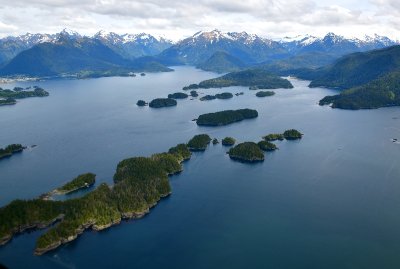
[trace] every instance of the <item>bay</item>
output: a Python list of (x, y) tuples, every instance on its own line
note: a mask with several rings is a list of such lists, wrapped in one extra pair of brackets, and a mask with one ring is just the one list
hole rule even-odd
[[(143, 99), (147, 101), (179, 91), (182, 87), (218, 75), (189, 67), (174, 67), (175, 72), (169, 73), (148, 74), (144, 77), (126, 78), (117, 77), (82, 80), (56, 80), (33, 83), (51, 92), (49, 97), (22, 100), (15, 106), (0, 107), (0, 145), (15, 143), (38, 146), (0, 162), (0, 206), (4, 205), (14, 199), (30, 199), (59, 186), (81, 173), (90, 172), (97, 174), (97, 183), (106, 182), (110, 184), (118, 162), (127, 157), (144, 156), (163, 151), (179, 143), (188, 141), (194, 134), (207, 133), (219, 139), (229, 135), (241, 141), (261, 141), (261, 136), (294, 128), (305, 134), (301, 141), (278, 141), (279, 150), (266, 156), (264, 163), (251, 165), (234, 162), (224, 153), (229, 149), (220, 145), (210, 145), (205, 153), (195, 153), (190, 162), (184, 163), (184, 172), (170, 178), (173, 194), (162, 201), (143, 219), (125, 222), (102, 232), (86, 232), (75, 241), (40, 257), (33, 256), (35, 240), (44, 231), (38, 231), (16, 237), (7, 245), (0, 247), (0, 263), (12, 268), (207, 268), (398, 268), (400, 264), (400, 162), (400, 145), (392, 142), (391, 138), (400, 138), (400, 109), (395, 107), (375, 110), (347, 111), (318, 106), (318, 102), (323, 96), (335, 94), (333, 90), (307, 87), (308, 81), (291, 79), (295, 89), (277, 89), (273, 97), (257, 98), (255, 92), (243, 87), (199, 90), (200, 94), (213, 94), (229, 91), (233, 93), (244, 91), (244, 95), (227, 100), (200, 101), (196, 100), (178, 100), (178, 107), (159, 109), (135, 106), (136, 100)], [(199, 127), (191, 120), (204, 113), (241, 108), (258, 109), (259, 118), (217, 128)], [(32, 83), (17, 83), (1, 87), (32, 86)]]

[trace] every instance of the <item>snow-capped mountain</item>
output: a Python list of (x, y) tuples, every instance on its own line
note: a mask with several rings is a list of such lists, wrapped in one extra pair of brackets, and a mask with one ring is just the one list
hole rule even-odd
[(400, 43), (383, 36), (376, 35), (359, 38), (348, 38), (330, 32), (323, 37), (318, 37), (310, 35), (301, 35), (293, 37), (286, 37), (279, 40), (275, 40), (246, 32), (223, 32), (216, 29), (212, 31), (200, 31), (189, 37), (175, 43), (163, 37), (157, 37), (146, 33), (132, 34), (119, 34), (111, 32), (100, 31), (90, 37), (82, 35), (75, 31), (69, 29), (65, 29), (56, 34), (33, 34), (29, 33), (13, 37), (0, 38), (0, 64), (4, 64), (20, 53), (38, 44), (48, 42), (52, 43), (75, 42), (85, 42), (89, 40), (100, 42), (116, 53), (127, 59), (132, 59), (144, 56), (156, 56), (162, 62), (166, 64), (187, 64), (198, 65), (205, 62), (217, 52), (223, 52), (237, 59), (247, 65), (252, 65), (260, 63), (271, 63), (278, 60), (292, 61), (292, 57), (297, 59), (293, 62), (303, 62), (313, 58), (326, 58), (322, 61), (317, 60), (317, 64), (325, 64), (345, 54), (383, 48), (389, 46), (395, 45)]
[(153, 56), (158, 54), (164, 50), (172, 46), (172, 41), (166, 39), (161, 37), (155, 37), (149, 34), (144, 33), (136, 34), (125, 34), (121, 35), (111, 32), (100, 31), (91, 38), (100, 40), (109, 47), (122, 55), (127, 58), (134, 58), (144, 56)]
[(366, 36), (362, 39), (356, 38), (347, 38), (343, 36), (332, 33), (328, 33), (323, 37), (321, 38), (309, 35), (298, 36), (292, 37), (286, 37), (278, 41), (292, 53), (300, 53), (313, 51), (324, 52), (328, 52), (342, 55), (353, 52), (360, 51), (364, 51), (373, 49), (377, 49), (398, 44), (398, 42), (390, 39), (384, 36), (380, 36), (376, 34), (373, 36)]
[(149, 34), (142, 33), (138, 34), (125, 34), (121, 35), (111, 32), (100, 31), (91, 37), (87, 37), (78, 33), (70, 29), (64, 29), (60, 32), (55, 34), (43, 34), (39, 33), (35, 34), (28, 33), (20, 36), (11, 36), (0, 39), (0, 64), (6, 62), (14, 57), (21, 52), (41, 43), (49, 42), (53, 43), (62, 42), (68, 40), (78, 40), (90, 38), (90, 39), (99, 40), (113, 50), (130, 59), (145, 56), (152, 56), (158, 54), (172, 45), (172, 41), (162, 37), (155, 37)]
[(168, 64), (199, 64), (205, 61), (218, 51), (223, 51), (233, 56), (246, 63), (253, 63), (271, 58), (278, 57), (286, 52), (285, 48), (278, 42), (255, 35), (251, 35), (245, 32), (231, 32), (225, 33), (218, 30), (214, 30), (209, 32), (197, 32), (192, 36), (178, 42), (170, 48), (161, 53), (160, 57), (162, 61)]
[(304, 35), (292, 37), (287, 37), (279, 40), (275, 40), (244, 32), (223, 32), (218, 30), (214, 30), (209, 32), (200, 31), (189, 37), (180, 41), (160, 54), (159, 59), (166, 64), (189, 64), (201, 66), (217, 52), (224, 52), (236, 58), (247, 65), (263, 64), (264, 65), (279, 61), (280, 68), (290, 68), (317, 67), (330, 63), (342, 56), (346, 54), (376, 49), (398, 44), (386, 37), (376, 35), (372, 37), (365, 37), (365, 39), (349, 38), (331, 33), (326, 34), (323, 38), (310, 35)]

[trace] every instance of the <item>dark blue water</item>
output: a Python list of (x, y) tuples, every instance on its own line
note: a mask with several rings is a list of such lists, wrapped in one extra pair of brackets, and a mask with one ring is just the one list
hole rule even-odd
[[(244, 91), (245, 95), (226, 100), (203, 102), (196, 100), (179, 100), (177, 107), (155, 110), (146, 107), (140, 108), (135, 105), (138, 99), (150, 100), (179, 90), (182, 86), (215, 76), (189, 67), (179, 67), (174, 73), (156, 74), (133, 78), (107, 78), (84, 80), (64, 80), (35, 83), (50, 91), (51, 97), (21, 100), (16, 106), (0, 107), (0, 145), (15, 143), (39, 146), (0, 162), (0, 206), (16, 198), (32, 198), (55, 188), (81, 173), (92, 172), (98, 174), (97, 183), (111, 181), (117, 163), (127, 157), (161, 152), (178, 143), (186, 141), (195, 134), (206, 132), (215, 137), (233, 136), (240, 141), (259, 141), (262, 135), (295, 127), (306, 134), (301, 141), (277, 142), (280, 150), (267, 155), (264, 164), (249, 165), (231, 161), (225, 153), (227, 149), (221, 145), (211, 146), (205, 153), (197, 153), (184, 166), (184, 172), (171, 178), (173, 194), (161, 202), (143, 219), (126, 222), (102, 232), (86, 232), (77, 240), (41, 257), (32, 256), (35, 241), (42, 231), (17, 236), (12, 242), (0, 248), (0, 262), (12, 268), (258, 268), (400, 268), (400, 145), (391, 142), (391, 138), (400, 138), (400, 108), (359, 111), (335, 110), (317, 105), (318, 100), (334, 91), (326, 89), (308, 89), (307, 82), (293, 80), (294, 90), (279, 89), (273, 97), (257, 98), (252, 91), (239, 87), (228, 89), (233, 92)], [(198, 127), (192, 120), (202, 113), (247, 107), (259, 110), (259, 118), (219, 128)], [(214, 93), (226, 90), (208, 89), (199, 92)]]

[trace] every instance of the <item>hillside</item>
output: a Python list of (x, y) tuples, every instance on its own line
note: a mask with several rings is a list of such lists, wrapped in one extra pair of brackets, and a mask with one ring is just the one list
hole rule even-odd
[(346, 90), (335, 96), (328, 96), (319, 101), (319, 105), (326, 105), (331, 104), (332, 108), (351, 109), (369, 109), (392, 106), (400, 106), (400, 71), (396, 71), (374, 80), (364, 85)]
[(380, 77), (381, 76), (400, 69), (400, 46), (392, 46), (392, 47), (360, 53), (356, 53), (345, 56), (341, 58), (333, 64), (327, 67), (317, 70), (317, 75), (311, 82), (310, 87), (321, 87), (319, 86), (335, 88), (346, 89), (362, 85)]
[(225, 52), (221, 51), (217, 51), (208, 59), (204, 62), (196, 66), (199, 68), (206, 71), (210, 71), (218, 73), (222, 73), (229, 72), (238, 71), (244, 67), (245, 65), (242, 61), (235, 57)]
[(154, 58), (139, 58), (131, 61), (124, 58), (98, 40), (87, 38), (82, 38), (78, 40), (74, 40), (67, 37), (60, 37), (57, 42), (47, 42), (38, 44), (29, 49), (21, 52), (0, 70), (0, 75), (7, 76), (17, 75), (40, 76), (55, 76), (68, 74), (106, 72), (112, 72), (116, 74), (123, 72), (136, 71), (169, 71), (169, 69), (155, 61)]

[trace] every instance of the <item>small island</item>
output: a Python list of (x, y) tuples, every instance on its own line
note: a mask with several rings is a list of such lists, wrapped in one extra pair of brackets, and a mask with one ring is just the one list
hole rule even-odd
[(262, 140), (264, 141), (261, 141), (257, 143), (261, 150), (268, 151), (274, 151), (278, 149), (276, 145), (275, 144), (268, 141)]
[(206, 134), (198, 134), (200, 135), (196, 135), (188, 142), (187, 147), (192, 151), (204, 151), (207, 147), (211, 140), (210, 136)]
[(146, 76), (146, 74), (144, 73), (139, 74), (142, 76)]
[(96, 175), (91, 173), (88, 173), (80, 175), (79, 176), (52, 192), (52, 194), (60, 195), (65, 194), (69, 194), (76, 191), (84, 188), (88, 188), (94, 185)]
[(203, 81), (198, 84), (192, 84), (183, 88), (183, 90), (189, 90), (201, 88), (218, 88), (236, 86), (254, 86), (258, 89), (262, 89), (293, 88), (293, 86), (288, 80), (275, 75), (268, 72), (262, 69), (246, 69), (248, 70), (233, 72), (229, 73), (220, 77)]
[(175, 99), (169, 98), (157, 98), (153, 100), (149, 103), (150, 108), (151, 107), (154, 108), (159, 108), (175, 106), (177, 105), (177, 101)]
[(14, 154), (17, 153), (22, 152), (22, 151), (27, 148), (25, 147), (20, 144), (10, 144), (4, 148), (0, 148), (0, 159), (10, 157)]
[(287, 140), (294, 140), (301, 139), (303, 135), (303, 134), (298, 131), (294, 129), (289, 129), (291, 130), (286, 130), (283, 134), (284, 138)]
[(206, 95), (200, 98), (201, 101), (211, 100), (220, 99), (228, 99), (233, 98), (233, 94), (228, 92), (223, 92), (225, 93), (221, 93), (214, 95)]
[(215, 137), (212, 141), (213, 145), (215, 145), (219, 143), (218, 139), (216, 138)]
[(260, 91), (256, 93), (256, 96), (259, 97), (267, 97), (275, 95), (275, 92), (273, 91)]
[(218, 99), (228, 99), (233, 98), (233, 94), (229, 92), (225, 92), (223, 93), (217, 94), (214, 96)]
[(226, 138), (222, 139), (222, 145), (227, 146), (233, 146), (236, 142), (236, 140), (234, 138), (230, 137), (224, 137)]
[(190, 96), (193, 97), (198, 97), (199, 96), (197, 92), (198, 91), (193, 90), (191, 91), (190, 92)]
[(138, 100), (136, 104), (138, 106), (147, 106), (148, 104), (143, 100)]
[(258, 117), (258, 113), (256, 110), (248, 109), (241, 109), (237, 110), (228, 110), (212, 113), (203, 114), (198, 117), (197, 121), (196, 121), (199, 126), (220, 126), (227, 125), (232, 123), (241, 121), (246, 119), (250, 119)]
[(34, 86), (34, 90), (29, 90), (29, 88), (24, 89), (20, 87), (16, 87), (12, 90), (8, 89), (4, 89), (0, 88), (0, 98), (7, 98), (20, 99), (34, 97), (44, 97), (49, 96), (49, 93), (43, 89), (37, 86)]
[(262, 138), (267, 141), (273, 141), (280, 140), (280, 141), (284, 140), (284, 135), (282, 134), (269, 134), (263, 137)]
[(243, 142), (231, 148), (228, 152), (230, 158), (237, 161), (253, 163), (254, 162), (260, 162), (264, 161), (264, 154), (263, 152), (257, 144), (253, 142)]
[(173, 99), (183, 99), (188, 98), (188, 95), (184, 93), (180, 92), (175, 92), (177, 93), (169, 94), (168, 93), (168, 98)]
[(206, 95), (202, 97), (201, 96), (200, 101), (206, 101), (215, 100), (216, 98), (216, 96), (214, 95)]
[(4, 99), (0, 99), (0, 106), (7, 105), (15, 105), (17, 103), (15, 99), (13, 98), (8, 98)]

